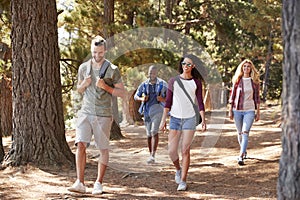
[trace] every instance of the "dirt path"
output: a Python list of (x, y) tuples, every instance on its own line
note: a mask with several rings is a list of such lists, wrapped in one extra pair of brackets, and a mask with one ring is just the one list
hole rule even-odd
[[(70, 193), (65, 189), (75, 181), (75, 170), (43, 170), (29, 166), (14, 168), (7, 168), (0, 171), (0, 199), (120, 199), (276, 199), (276, 188), (281, 147), (281, 130), (278, 124), (280, 119), (280, 106), (264, 106), (261, 111), (261, 120), (255, 123), (250, 134), (248, 153), (249, 158), (245, 160), (245, 166), (238, 166), (236, 160), (238, 153), (238, 147), (234, 124), (224, 118), (225, 112), (220, 111), (211, 113), (208, 117), (209, 128), (207, 132), (197, 131), (192, 147), (191, 156), (191, 164), (188, 179), (188, 190), (184, 192), (176, 192), (177, 185), (174, 181), (174, 170), (167, 155), (167, 134), (161, 134), (158, 152), (155, 165), (146, 165), (148, 154), (145, 135), (143, 126), (130, 126), (121, 128), (126, 139), (111, 142), (110, 164), (104, 180), (104, 194), (97, 196), (90, 195), (91, 193), (97, 170), (97, 152), (92, 146), (88, 151), (88, 161), (85, 183), (88, 188), (87, 193), (83, 195)], [(74, 153), (74, 132), (67, 132), (67, 139)], [(3, 138), (4, 145), (7, 149), (10, 144), (10, 138)]]

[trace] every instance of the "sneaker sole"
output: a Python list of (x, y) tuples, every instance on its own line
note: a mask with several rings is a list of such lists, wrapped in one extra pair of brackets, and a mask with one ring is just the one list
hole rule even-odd
[(187, 187), (183, 188), (177, 189), (177, 191), (186, 191), (187, 189)]
[(87, 192), (85, 191), (81, 191), (71, 188), (66, 189), (71, 192), (79, 193), (83, 194)]
[(238, 161), (239, 166), (240, 165), (244, 165), (244, 162), (242, 161)]
[(98, 195), (103, 194), (103, 192), (92, 192), (93, 195)]

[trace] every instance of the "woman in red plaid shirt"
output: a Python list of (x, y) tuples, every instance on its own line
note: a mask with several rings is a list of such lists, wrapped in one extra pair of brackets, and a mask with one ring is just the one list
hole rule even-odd
[(245, 58), (239, 65), (232, 80), (233, 85), (232, 90), (229, 101), (230, 105), (229, 115), (230, 119), (234, 119), (238, 135), (238, 141), (240, 145), (240, 153), (238, 159), (238, 165), (244, 165), (244, 158), (246, 158), (247, 154), (248, 139), (251, 127), (254, 121), (258, 121), (260, 118), (260, 93), (260, 85), (259, 74), (251, 60)]

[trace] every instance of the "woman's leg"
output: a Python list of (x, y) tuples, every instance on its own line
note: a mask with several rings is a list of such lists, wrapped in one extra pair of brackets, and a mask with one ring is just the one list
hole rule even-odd
[(234, 112), (234, 119), (237, 132), (237, 136), (238, 142), (241, 148), (242, 138), (242, 134), (243, 118), (243, 112), (235, 111)]
[(243, 124), (243, 120), (244, 116), (243, 117), (243, 112), (237, 111), (233, 111), (234, 113), (234, 120), (236, 128), (238, 135), (238, 141), (240, 145), (241, 143), (241, 139), (239, 135), (241, 135), (242, 131)]
[(182, 160), (182, 169), (181, 180), (185, 182), (186, 182), (188, 170), (190, 165), (190, 147), (192, 143), (195, 131), (196, 130), (183, 130), (182, 133), (182, 142), (181, 146)]
[(245, 112), (244, 113), (243, 123), (242, 132), (242, 140), (240, 152), (240, 156), (244, 156), (245, 153), (247, 149), (248, 143), (249, 133), (251, 128), (254, 121), (255, 116), (255, 112), (253, 111), (247, 111)]
[(179, 143), (181, 134), (181, 132), (176, 130), (171, 130), (169, 131), (168, 140), (168, 150), (169, 156), (177, 170), (180, 170), (180, 165), (179, 161), (178, 148)]

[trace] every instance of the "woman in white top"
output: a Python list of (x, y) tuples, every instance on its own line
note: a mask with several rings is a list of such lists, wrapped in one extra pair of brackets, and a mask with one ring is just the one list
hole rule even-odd
[(232, 80), (233, 84), (229, 101), (230, 105), (229, 115), (230, 119), (234, 119), (238, 135), (238, 141), (240, 145), (240, 153), (238, 159), (238, 165), (244, 165), (244, 158), (246, 158), (247, 153), (248, 139), (250, 130), (254, 120), (258, 121), (260, 117), (260, 87), (259, 74), (251, 60), (246, 59), (240, 63), (238, 67)]
[[(177, 190), (182, 191), (187, 189), (186, 179), (190, 163), (190, 148), (197, 124), (196, 119), (195, 110), (191, 101), (178, 83), (178, 80), (182, 82), (183, 86), (193, 101), (198, 104), (198, 110), (202, 119), (202, 130), (206, 131), (205, 115), (205, 111), (202, 96), (202, 82), (201, 84), (202, 77), (199, 72), (203, 72), (205, 71), (202, 63), (199, 58), (191, 54), (187, 54), (181, 60), (178, 70), (181, 75), (171, 78), (168, 82), (168, 87), (165, 107), (162, 119), (160, 125), (160, 130), (164, 131), (166, 126), (166, 118), (170, 113), (170, 129), (168, 137), (168, 148), (169, 156), (173, 163), (176, 169), (175, 180), (178, 185)], [(180, 165), (178, 152), (179, 142), (182, 136), (181, 150), (182, 156), (182, 168)]]

